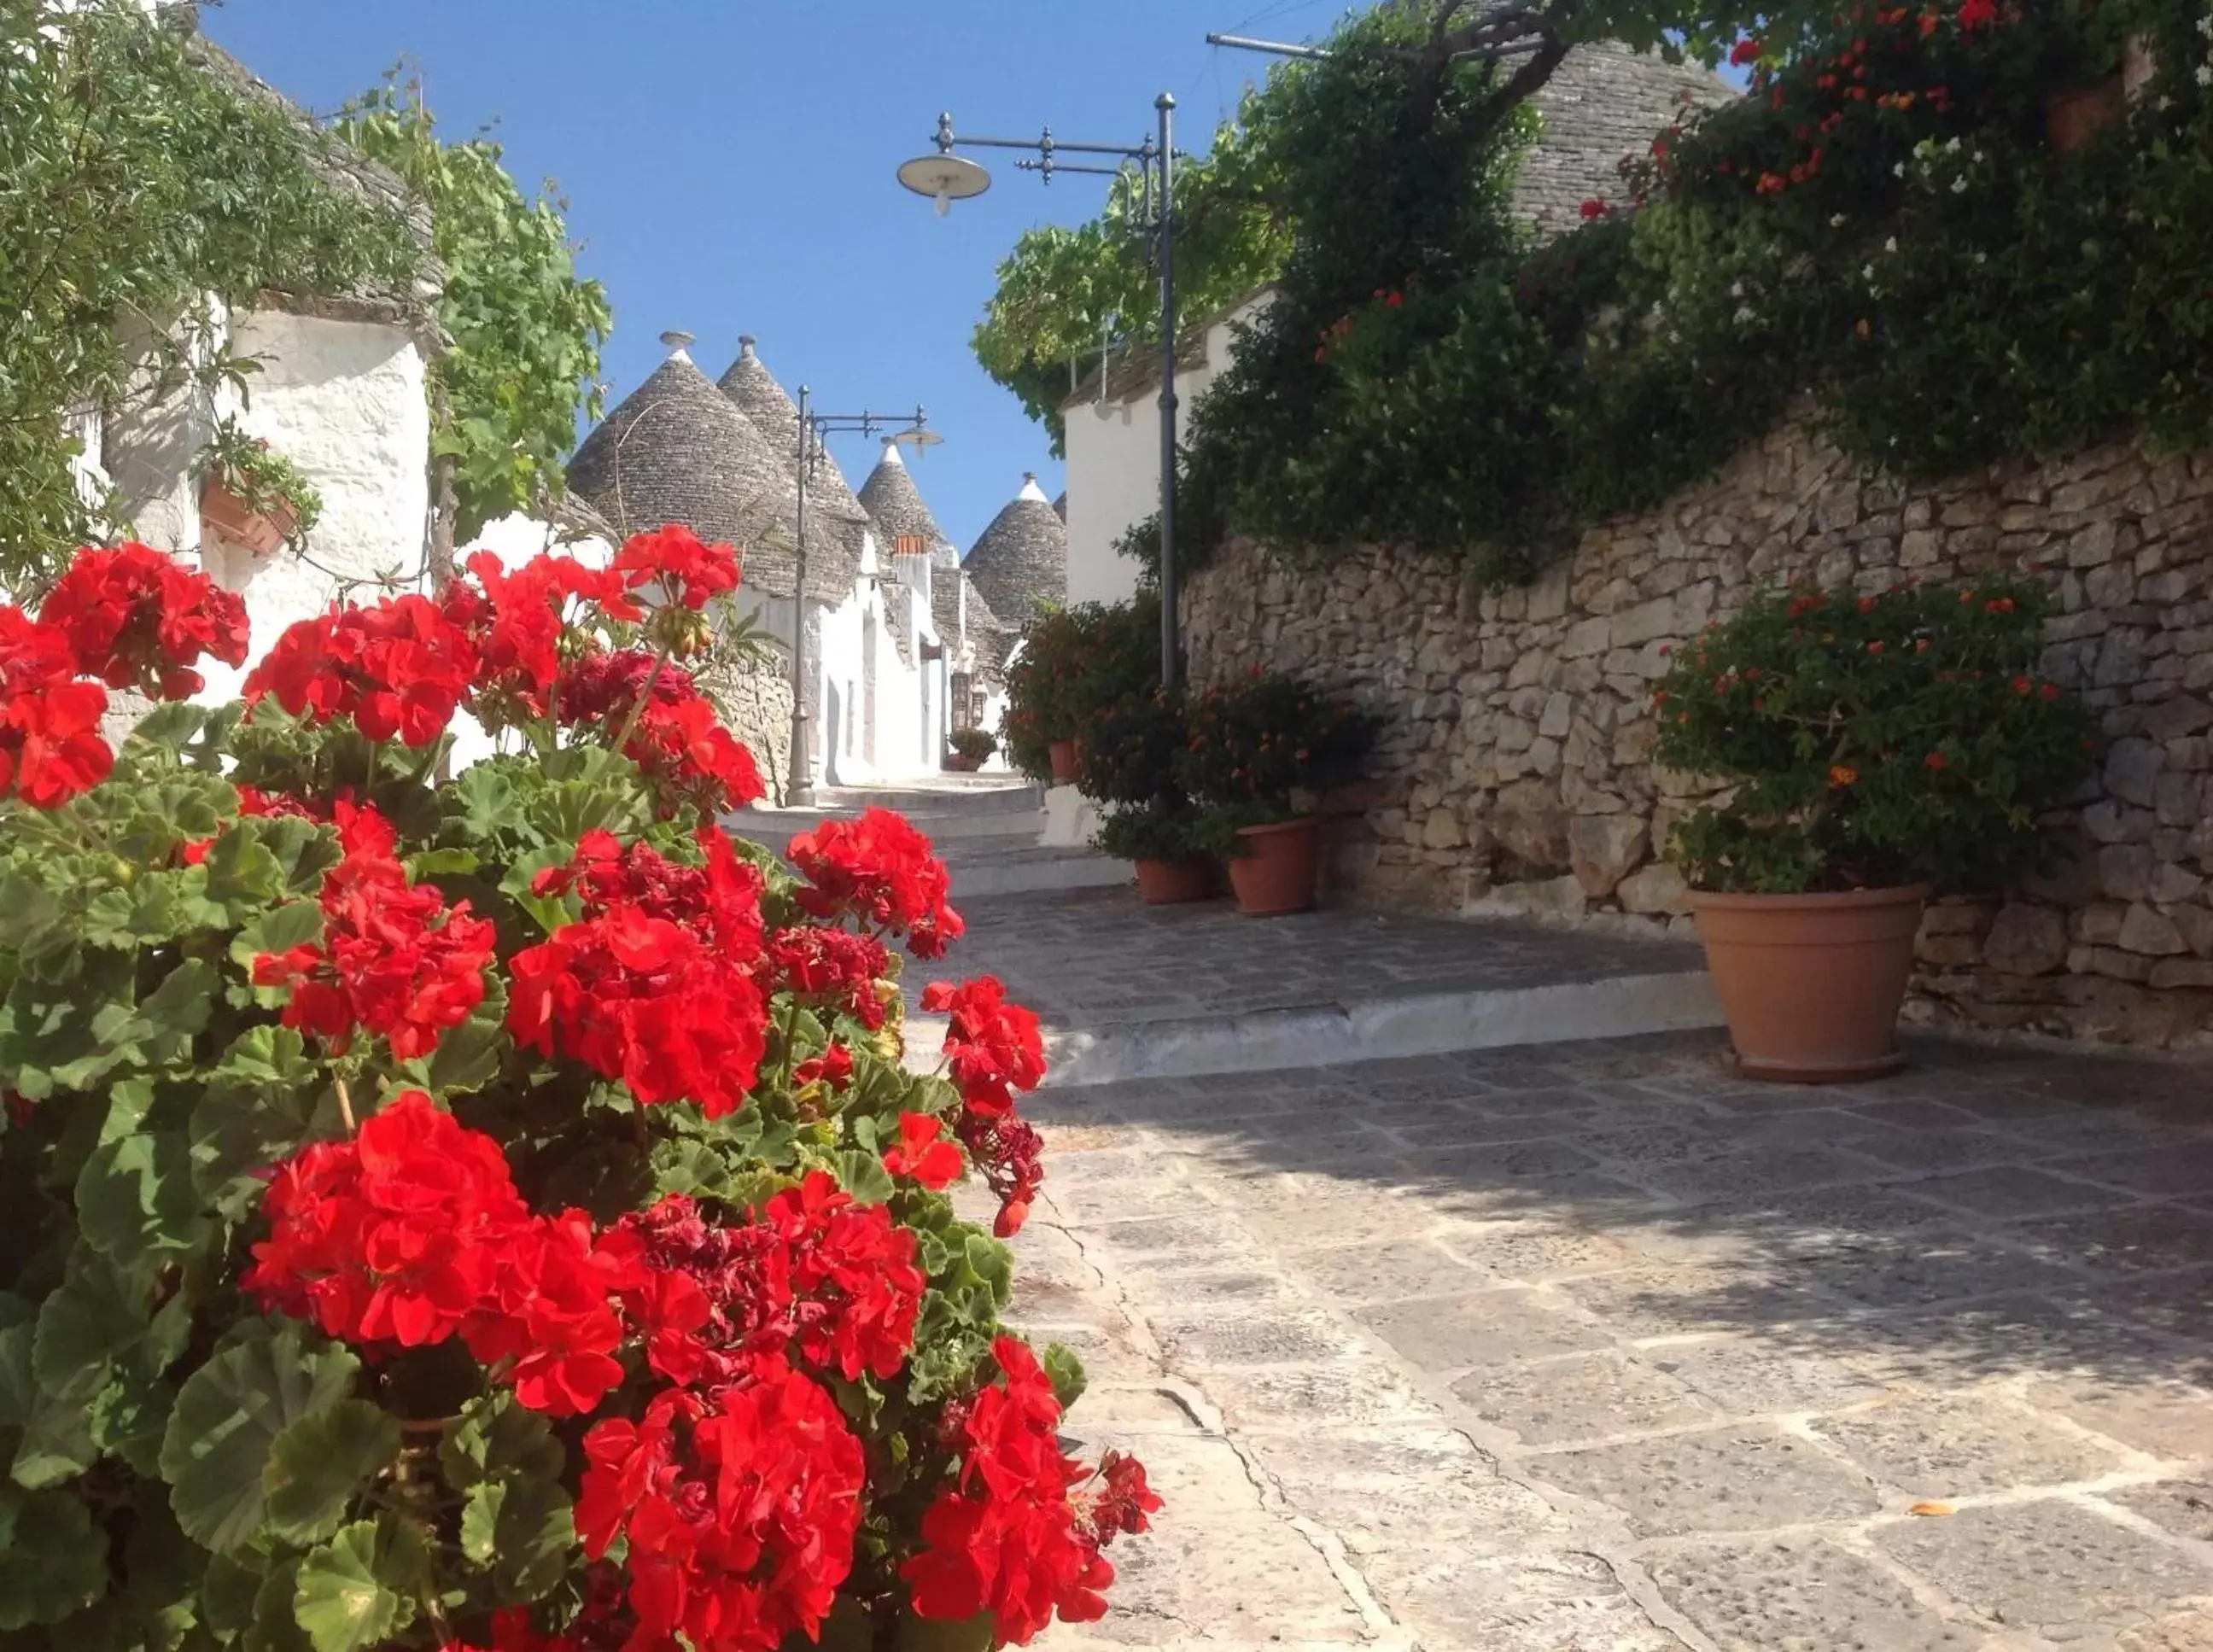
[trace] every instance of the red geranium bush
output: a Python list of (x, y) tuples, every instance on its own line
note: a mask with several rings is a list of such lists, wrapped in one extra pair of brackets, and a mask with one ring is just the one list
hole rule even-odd
[[(145, 546), (86, 552), (35, 617), (0, 607), (0, 1631), (10, 1646), (477, 1652), (728, 1652), (1003, 1645), (1104, 1611), (1107, 1545), (1159, 1506), (1133, 1460), (1070, 1459), (1058, 1429), (1082, 1377), (1065, 1350), (1035, 1350), (1002, 1327), (1011, 1260), (999, 1240), (957, 1218), (948, 1189), (973, 1170), (997, 1197), (1001, 1238), (1021, 1227), (1041, 1184), (1039, 1138), (1017, 1106), (1045, 1072), (1037, 1021), (988, 977), (926, 990), (951, 1022), (936, 1076), (906, 1070), (894, 948), (933, 960), (962, 934), (944, 867), (908, 822), (884, 811), (802, 835), (786, 867), (719, 823), (760, 792), (753, 762), (686, 674), (709, 600), (736, 583), (735, 554), (673, 527), (632, 539), (605, 570), (550, 556), (511, 570), (485, 557), (444, 593), (342, 606), (285, 631), (247, 676), (243, 705), (191, 707), (201, 655), (242, 665), (248, 639), (236, 598)], [(118, 752), (100, 736), (110, 686), (168, 698)], [(443, 782), (448, 725), (466, 713), (506, 749)]]

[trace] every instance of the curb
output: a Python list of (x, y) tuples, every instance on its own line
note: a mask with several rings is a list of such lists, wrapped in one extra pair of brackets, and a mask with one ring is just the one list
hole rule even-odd
[(1526, 988), (1418, 995), (1340, 1005), (1306, 1006), (1225, 1018), (1193, 1018), (1046, 1031), (1049, 1088), (1080, 1088), (1125, 1081), (1295, 1069), (1472, 1051), (1718, 1027), (1723, 1021), (1706, 974), (1694, 971), (1550, 984)]

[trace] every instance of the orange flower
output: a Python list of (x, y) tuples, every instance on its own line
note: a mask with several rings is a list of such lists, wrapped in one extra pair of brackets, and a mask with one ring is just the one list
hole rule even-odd
[(2012, 680), (2012, 686), (2018, 696), (2027, 697), (2032, 693), (2033, 686), (2030, 679), (2025, 674), (2015, 677)]
[(1933, 771), (1941, 771), (1948, 767), (1948, 760), (1942, 751), (1931, 751), (1923, 759), (1923, 766)]
[(1855, 769), (1846, 765), (1832, 765), (1828, 772), (1829, 784), (1837, 789), (1847, 788), (1856, 783), (1858, 776)]

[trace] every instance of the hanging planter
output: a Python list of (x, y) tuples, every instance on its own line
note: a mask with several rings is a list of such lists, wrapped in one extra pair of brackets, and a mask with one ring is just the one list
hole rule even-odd
[(300, 541), (320, 517), (321, 497), (292, 461), (271, 449), (266, 441), (249, 436), (232, 418), (224, 418), (195, 457), (192, 472), (202, 479), (200, 512), (204, 533), (262, 556)]
[(299, 529), (300, 514), (290, 503), (274, 504), (259, 512), (210, 472), (204, 482), (199, 506), (203, 533), (242, 547), (258, 555), (268, 555), (282, 548)]

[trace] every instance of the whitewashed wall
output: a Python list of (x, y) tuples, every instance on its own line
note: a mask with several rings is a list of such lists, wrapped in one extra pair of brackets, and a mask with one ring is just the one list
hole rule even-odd
[[(1069, 601), (1114, 602), (1135, 595), (1140, 564), (1115, 554), (1114, 545), (1130, 528), (1158, 509), (1160, 468), (1158, 387), (1150, 385), (1130, 399), (1097, 404), (1075, 400), (1065, 405)], [(1270, 300), (1265, 294), (1222, 316), (1207, 329), (1204, 363), (1176, 375), (1179, 440), (1185, 436), (1194, 403), (1232, 359), (1235, 325), (1257, 315)]]

